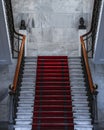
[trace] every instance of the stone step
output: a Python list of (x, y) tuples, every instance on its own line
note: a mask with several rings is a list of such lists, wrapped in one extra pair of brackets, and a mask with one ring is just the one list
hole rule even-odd
[[(87, 94), (79, 93), (80, 94), (75, 94), (71, 93), (72, 99), (75, 98), (80, 98), (78, 99), (88, 98)], [(81, 98), (81, 97), (82, 97), (83, 98)]]
[(78, 113), (79, 112), (75, 113), (77, 112), (73, 113), (73, 116), (77, 118), (85, 117), (85, 118), (92, 115), (91, 114), (91, 113), (80, 112)]
[(34, 99), (34, 95), (32, 95), (24, 96), (23, 94), (18, 97), (20, 99)]
[(81, 93), (86, 92), (86, 88), (85, 87), (81, 88), (76, 88), (72, 87), (71, 89), (71, 93), (77, 92), (75, 93), (79, 92), (83, 92)]
[(73, 81), (69, 83), (71, 84), (69, 85), (74, 86), (85, 86), (85, 82), (80, 82), (82, 81), (75, 82)]
[(87, 92), (85, 91), (81, 91), (83, 92), (79, 91), (71, 91), (71, 95), (87, 95)]
[(79, 107), (73, 106), (73, 110), (80, 110), (78, 109), (83, 110), (89, 110), (91, 108), (88, 106), (77, 106)]
[(77, 66), (75, 65), (82, 66), (82, 64), (83, 63), (79, 62), (71, 61), (73, 62), (69, 62), (69, 67), (73, 65), (74, 65)]
[(84, 125), (82, 124), (87, 125), (91, 125), (91, 119), (74, 119), (74, 124), (78, 125), (76, 124), (80, 125)]
[(31, 66), (25, 65), (24, 68), (24, 70), (36, 70), (37, 67), (35, 66)]
[(33, 113), (29, 112), (31, 113), (24, 113), (26, 114), (20, 113), (16, 113), (17, 118), (20, 119), (18, 118), (23, 119), (28, 119), (26, 118), (31, 119), (33, 118)]
[(91, 116), (86, 114), (87, 115), (83, 115), (83, 113), (80, 113), (80, 115), (75, 115), (78, 113), (74, 113), (73, 116), (74, 118), (72, 119), (91, 119)]
[(81, 62), (81, 58), (79, 57), (71, 57), (73, 58), (68, 58), (68, 60), (69, 62), (74, 61), (76, 61)]
[(22, 80), (22, 81), (26, 82), (25, 81), (27, 82), (28, 81), (35, 81), (36, 79), (35, 78), (27, 77), (23, 77)]
[(32, 125), (28, 125), (24, 124), (26, 125), (14, 125), (15, 130), (32, 130)]
[(27, 110), (23, 109), (18, 109), (17, 113), (23, 113), (21, 114), (29, 113), (33, 113), (33, 109), (28, 109), (30, 110), (25, 109)]
[(20, 91), (28, 91), (28, 90), (36, 92), (35, 91), (35, 86), (21, 86), (20, 89)]
[(32, 123), (32, 119), (26, 119), (28, 120), (24, 119), (15, 119), (16, 123), (16, 125), (31, 125)]
[(83, 100), (73, 100), (73, 102), (71, 103), (76, 104), (88, 104), (90, 102)]
[(71, 104), (75, 107), (88, 107), (88, 104), (87, 103), (85, 104), (73, 103)]
[(30, 82), (26, 81), (28, 82), (23, 82), (21, 83), (23, 87), (24, 86), (26, 85), (27, 86), (31, 85), (29, 86), (35, 86), (35, 80), (34, 82)]
[[(86, 125), (89, 124), (87, 125), (91, 125), (91, 119), (74, 119), (74, 122), (77, 126), (77, 124), (81, 125), (79, 124), (84, 125), (82, 124)], [(32, 124), (32, 119), (15, 119), (16, 123), (17, 124), (21, 125), (26, 124), (28, 124), (26, 125)]]
[(76, 76), (72, 76), (71, 74), (70, 80), (85, 80), (85, 77), (83, 76), (78, 75)]
[(23, 72), (23, 74), (26, 74), (24, 75), (29, 74), (35, 74), (36, 72), (36, 70), (34, 69), (25, 69)]
[(31, 99), (26, 99), (22, 98), (18, 101), (34, 101), (35, 97)]
[(82, 69), (70, 69), (69, 72), (70, 75), (77, 74), (75, 75), (79, 74), (83, 74), (83, 73)]
[(24, 106), (22, 107), (25, 107), (28, 106), (26, 107), (30, 106), (34, 106), (34, 103), (23, 103), (25, 104), (21, 103), (18, 103), (19, 108), (20, 107)]
[(35, 94), (33, 93), (20, 93), (20, 96), (18, 97), (30, 98), (35, 96)]
[(74, 126), (74, 130), (93, 130), (93, 126), (92, 125), (88, 125), (80, 124), (82, 125), (75, 124)]
[(79, 113), (80, 111), (80, 115), (82, 113), (89, 113), (89, 110), (82, 110), (78, 109), (78, 111), (76, 107), (76, 110), (73, 110), (73, 113)]
[(74, 79), (84, 79), (85, 81), (85, 78), (83, 74), (78, 74), (80, 75), (76, 74), (70, 74), (71, 77), (69, 78)]
[(72, 100), (79, 99), (79, 100), (84, 99), (88, 99), (88, 97), (84, 95), (72, 95)]
[(37, 57), (35, 56), (27, 56), (29, 57), (26, 56), (24, 60), (37, 60)]
[(18, 104), (24, 104), (22, 105), (27, 104), (34, 104), (34, 100), (22, 100), (18, 101)]
[(32, 106), (28, 106), (24, 107), (24, 106), (21, 107), (17, 106), (17, 110), (33, 110), (34, 107)]
[(33, 59), (35, 60), (29, 59), (27, 60), (26, 58), (24, 61), (24, 64), (33, 63), (33, 64), (37, 64), (37, 60)]
[(84, 68), (82, 66), (78, 65), (69, 65), (69, 69), (71, 69), (82, 70)]
[(76, 82), (74, 83), (81, 82), (85, 83), (85, 79), (83, 78), (84, 79), (80, 78), (74, 78), (76, 77), (72, 78), (71, 76), (70, 81), (71, 82)]
[(75, 98), (74, 100), (72, 97), (72, 101), (80, 101), (85, 102), (89, 100), (87, 98), (81, 99), (83, 98), (79, 99)]
[(23, 78), (28, 78), (28, 77), (36, 79), (34, 78), (36, 78), (36, 74), (23, 74)]
[(75, 90), (79, 89), (82, 90), (82, 89), (86, 90), (86, 86), (82, 84), (83, 85), (80, 84), (76, 85), (76, 84), (72, 86), (70, 83), (71, 89), (71, 90), (75, 89), (73, 90), (77, 89)]
[(35, 65), (36, 67), (37, 63), (32, 61), (31, 62), (29, 61), (30, 62), (25, 62), (25, 65), (30, 65), (34, 66)]

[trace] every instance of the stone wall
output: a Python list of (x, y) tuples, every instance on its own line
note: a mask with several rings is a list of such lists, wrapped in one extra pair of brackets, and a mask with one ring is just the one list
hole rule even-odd
[(84, 17), (86, 26), (89, 28), (91, 20), (92, 8), (92, 0), (91, 1), (87, 0), (22, 0), (18, 1), (16, 0), (12, 0), (14, 16), (15, 27), (17, 28), (20, 26), (20, 22), (23, 18), (26, 22), (26, 25), (28, 33), (29, 46), (28, 47), (30, 52), (36, 52), (33, 54), (44, 55), (62, 55), (77, 56), (78, 54), (78, 31), (79, 19), (80, 17)]
[(98, 122), (99, 126), (103, 127), (102, 128), (101, 130), (103, 130), (104, 128), (104, 97), (103, 99), (104, 95), (104, 65), (102, 64), (94, 64), (92, 59), (91, 61), (90, 59), (89, 64), (90, 62), (90, 67), (91, 71), (94, 84), (97, 84), (98, 85), (98, 89), (97, 92), (98, 90), (97, 100), (98, 114)]
[[(13, 79), (16, 66), (17, 62), (17, 61), (15, 58), (13, 61), (12, 59), (12, 64), (10, 65), (0, 65), (0, 122), (7, 122), (9, 118), (9, 108), (10, 106), (9, 101), (10, 103), (9, 98), (8, 92), (9, 90), (9, 85), (13, 83)], [(1, 128), (1, 123), (0, 126), (1, 129), (0, 130), (4, 130)]]

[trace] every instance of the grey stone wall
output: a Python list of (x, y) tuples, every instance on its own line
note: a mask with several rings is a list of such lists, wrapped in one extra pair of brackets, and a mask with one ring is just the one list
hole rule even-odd
[(103, 100), (104, 92), (104, 65), (102, 64), (94, 64), (92, 60), (90, 60), (90, 63), (89, 61), (91, 70), (93, 81), (94, 83), (98, 85), (98, 92), (97, 101), (98, 105), (97, 103), (98, 109), (98, 121), (99, 119), (98, 123), (100, 126), (104, 128), (104, 98)]
[(9, 85), (13, 83), (13, 79), (16, 66), (17, 62), (16, 59), (12, 60), (12, 64), (10, 65), (0, 65), (0, 122), (5, 121), (3, 122), (8, 121), (9, 115), (9, 97), (8, 90), (9, 92), (8, 88), (9, 90)]
[(12, 0), (14, 16), (15, 26), (17, 29), (20, 25), (21, 18), (22, 20), (23, 18), (26, 22), (27, 29), (29, 36), (29, 46), (33, 46), (32, 47), (31, 51), (35, 50), (36, 51), (38, 55), (66, 55), (73, 56), (73, 55), (77, 56), (78, 54), (78, 31), (79, 19), (80, 17), (84, 17), (85, 21), (85, 23), (89, 29), (91, 20), (92, 8), (93, 1), (87, 0), (22, 0), (18, 1), (16, 0)]
[(8, 31), (7, 25), (6, 14), (5, 16), (4, 2), (2, 1), (0, 1), (0, 64), (4, 64), (2, 65), (6, 64), (10, 64), (11, 62), (11, 56), (10, 43)]

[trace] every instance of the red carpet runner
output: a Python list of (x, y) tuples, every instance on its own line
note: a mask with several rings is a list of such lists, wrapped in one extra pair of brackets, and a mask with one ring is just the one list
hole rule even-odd
[(36, 88), (34, 106), (34, 113), (32, 130), (74, 130), (73, 120), (72, 107), (71, 97), (70, 90), (69, 78), (68, 65), (68, 61), (66, 56), (39, 56), (38, 58), (37, 67), (37, 71)]

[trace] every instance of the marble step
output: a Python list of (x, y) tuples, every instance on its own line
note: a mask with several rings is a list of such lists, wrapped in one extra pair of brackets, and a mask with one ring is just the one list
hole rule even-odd
[(33, 110), (34, 106), (29, 106), (25, 107), (23, 106), (21, 107), (17, 106), (17, 110)]
[(32, 130), (32, 125), (28, 125), (24, 124), (26, 125), (14, 125), (15, 130)]
[(30, 98), (35, 96), (35, 93), (20, 93), (20, 96), (18, 97)]
[(86, 86), (83, 84), (75, 84), (75, 86), (72, 82), (72, 86), (70, 82), (71, 88), (72, 89), (86, 89)]
[(85, 98), (81, 99), (83, 98), (79, 99), (75, 98), (74, 100), (72, 97), (72, 101), (80, 101), (84, 102), (88, 101), (87, 97)]
[(23, 74), (23, 78), (28, 78), (28, 77), (36, 79), (34, 78), (36, 78), (36, 74)]
[(22, 82), (35, 82), (37, 80), (34, 78), (27, 77), (29, 78), (22, 78)]
[(72, 100), (79, 99), (79, 100), (83, 99), (87, 99), (89, 97), (85, 95), (80, 95), (82, 94), (78, 95), (72, 95)]
[[(77, 120), (79, 119), (75, 119), (74, 122), (77, 126), (77, 124), (80, 125), (80, 124), (83, 125), (83, 124), (86, 125), (91, 125), (91, 119), (82, 119), (84, 120), (81, 119)], [(16, 124), (23, 125), (23, 124), (26, 125), (24, 124), (28, 125), (32, 124), (32, 119), (15, 119), (16, 123)]]
[(71, 77), (70, 80), (70, 82), (81, 82), (85, 83), (85, 79), (84, 78), (80, 78), (79, 76), (79, 78)]
[(36, 74), (36, 68), (27, 68), (23, 70), (23, 74)]
[(81, 112), (76, 112), (78, 113), (73, 113), (73, 117), (78, 118), (83, 118), (81, 117), (87, 118), (89, 115), (91, 118), (91, 113)]
[(70, 75), (77, 74), (75, 75), (80, 74), (78, 75), (82, 74), (83, 74), (83, 73), (82, 69), (70, 69), (69, 72)]
[(22, 94), (17, 98), (20, 99), (34, 99), (34, 95), (36, 94), (32, 95), (26, 95), (26, 96)]
[(71, 91), (71, 95), (77, 95), (75, 96), (79, 95), (83, 95), (83, 96), (87, 95), (87, 92), (85, 91), (80, 92), (82, 91)]
[(28, 106), (26, 107), (30, 106), (34, 106), (34, 103), (23, 103), (25, 104), (21, 103), (18, 103), (19, 108), (20, 107), (24, 106), (22, 107), (25, 107)]
[(23, 86), (25, 87), (22, 86), (20, 89), (20, 91), (31, 91), (29, 92), (34, 91), (35, 93), (35, 87), (27, 87)]
[(31, 61), (27, 61), (23, 64), (26, 65), (30, 65), (28, 66), (33, 65), (33, 66), (38, 64), (36, 63), (38, 62), (34, 61), (29, 62)]
[(78, 118), (80, 119), (74, 119), (74, 124), (75, 124), (78, 125), (76, 124), (81, 125), (91, 125), (91, 119), (82, 119)]
[(93, 130), (93, 126), (91, 125), (84, 125), (86, 124), (79, 125), (75, 124), (74, 126), (74, 130)]
[(73, 87), (74, 86), (85, 86), (85, 82), (81, 82), (81, 81), (76, 82), (72, 81), (71, 83), (70, 81), (70, 85)]
[(34, 101), (35, 97), (33, 98), (18, 98), (20, 102), (21, 101)]
[(33, 120), (31, 119), (15, 119), (16, 123), (16, 125), (31, 125)]
[(33, 113), (33, 108), (32, 108), (28, 110), (29, 109), (25, 109), (19, 108), (21, 109), (18, 109), (17, 113), (23, 113), (21, 114), (29, 113)]
[(86, 88), (85, 86), (79, 87), (81, 86), (75, 87), (77, 86), (72, 86), (71, 89), (71, 93), (75, 93), (73, 92), (78, 93), (76, 92), (81, 93), (82, 92), (83, 93), (87, 93)]
[(37, 63), (37, 59), (24, 59), (24, 64), (27, 63), (32, 63), (36, 64)]
[(74, 61), (78, 62), (82, 62), (81, 58), (68, 58), (69, 63), (70, 62)]
[(81, 70), (84, 68), (82, 66), (78, 65), (69, 65), (69, 69), (75, 69), (78, 70), (76, 69)]
[(88, 104), (90, 102), (83, 100), (78, 100), (80, 101), (76, 100), (73, 100), (73, 104)]
[(82, 63), (80, 62), (71, 61), (73, 62), (69, 62), (69, 67), (73, 65), (78, 66), (82, 66)]
[(21, 83), (22, 87), (23, 86), (27, 85), (25, 86), (34, 86), (35, 85), (35, 81), (31, 82), (27, 82), (29, 81), (25, 82), (27, 81)]
[(73, 73), (70, 73), (70, 77), (71, 76), (70, 78), (79, 78), (85, 79), (84, 74), (80, 74), (76, 73), (77, 74)]
[(19, 120), (19, 118), (22, 119), (32, 119), (33, 117), (33, 113), (32, 112), (28, 112), (28, 113), (23, 114), (25, 113), (16, 113), (16, 116)]

